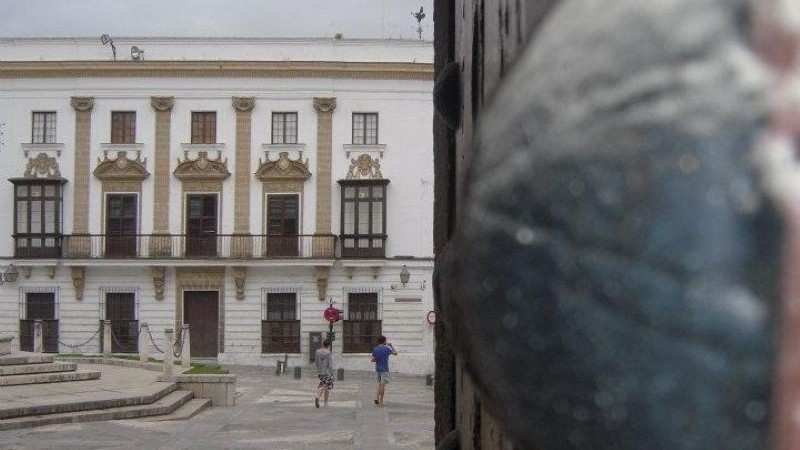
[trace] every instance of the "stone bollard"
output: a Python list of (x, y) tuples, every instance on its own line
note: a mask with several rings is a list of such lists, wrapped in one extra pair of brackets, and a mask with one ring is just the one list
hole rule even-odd
[(344, 370), (343, 368), (339, 368), (338, 370), (337, 368), (337, 381), (343, 381), (344, 379)]
[(173, 351), (174, 339), (174, 329), (168, 328), (164, 330), (165, 336), (165, 341), (163, 365), (163, 371), (160, 380), (163, 381), (172, 381), (174, 370), (174, 355)]
[(138, 338), (138, 344), (139, 358), (140, 362), (149, 362), (149, 348), (148, 337), (149, 327), (147, 323), (143, 322), (140, 327)]
[(112, 352), (112, 337), (111, 320), (103, 320), (103, 357), (106, 358), (110, 357)]
[(33, 351), (37, 353), (44, 353), (43, 323), (42, 320), (34, 320), (33, 339)]
[(190, 324), (182, 324), (182, 330), (183, 342), (181, 352), (181, 363), (183, 370), (187, 370), (191, 368), (190, 338)]
[(302, 370), (300, 366), (295, 366), (294, 369), (294, 379), (301, 379), (302, 377)]

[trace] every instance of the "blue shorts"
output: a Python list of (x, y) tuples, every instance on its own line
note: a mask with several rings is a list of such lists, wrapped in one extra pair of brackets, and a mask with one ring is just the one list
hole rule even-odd
[(377, 378), (377, 382), (382, 384), (386, 384), (390, 383), (391, 379), (390, 373), (388, 372), (376, 372)]

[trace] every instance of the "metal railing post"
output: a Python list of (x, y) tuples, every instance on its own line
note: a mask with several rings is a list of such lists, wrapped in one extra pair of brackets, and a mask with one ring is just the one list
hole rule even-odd
[(112, 352), (112, 337), (111, 320), (103, 320), (103, 357), (106, 358), (110, 357)]
[(166, 347), (164, 348), (163, 371), (161, 377), (161, 381), (171, 381), (173, 377), (174, 369), (174, 329), (168, 328), (163, 332), (165, 333)]
[(43, 353), (44, 351), (43, 323), (43, 321), (39, 319), (34, 320), (33, 341), (33, 351), (36, 353)]
[(183, 342), (181, 348), (181, 364), (183, 370), (187, 370), (191, 368), (190, 336), (190, 324), (182, 324), (182, 330)]
[(149, 348), (147, 340), (148, 335), (149, 331), (149, 327), (147, 323), (143, 322), (140, 327), (138, 338), (138, 342), (139, 358), (140, 362), (149, 362)]

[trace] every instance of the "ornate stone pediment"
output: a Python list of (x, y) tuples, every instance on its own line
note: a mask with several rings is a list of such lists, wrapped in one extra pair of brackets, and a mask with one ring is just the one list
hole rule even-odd
[(200, 151), (196, 159), (190, 159), (187, 152), (184, 156), (183, 160), (178, 159), (178, 165), (174, 171), (174, 175), (183, 181), (200, 180), (216, 180), (220, 181), (228, 178), (231, 174), (228, 169), (227, 164), (227, 160), (222, 157), (221, 152), (217, 152), (217, 159), (209, 159), (208, 152)]
[(346, 179), (382, 179), (383, 177), (381, 170), (380, 161), (377, 157), (374, 158), (367, 154), (362, 154), (357, 158), (351, 159), (351, 163), (347, 174)]
[(56, 158), (48, 155), (45, 153), (40, 153), (34, 158), (29, 158), (24, 175), (25, 178), (61, 179), (60, 170)]
[(294, 160), (289, 158), (288, 152), (280, 152), (278, 160), (270, 160), (269, 155), (269, 152), (266, 153), (266, 161), (259, 160), (259, 168), (254, 175), (263, 182), (273, 181), (290, 180), (305, 180), (309, 178), (311, 174), (308, 168), (308, 160), (302, 161), (302, 153)]
[(142, 159), (141, 155), (138, 151), (135, 159), (129, 159), (127, 151), (119, 151), (115, 159), (109, 158), (109, 152), (104, 152), (103, 158), (98, 158), (98, 165), (93, 172), (96, 177), (104, 181), (142, 181), (150, 175), (146, 168), (147, 158)]

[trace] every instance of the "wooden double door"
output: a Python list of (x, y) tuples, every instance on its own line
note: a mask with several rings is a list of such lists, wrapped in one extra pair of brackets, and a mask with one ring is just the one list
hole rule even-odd
[(286, 257), (298, 256), (300, 251), (299, 230), (299, 194), (272, 194), (267, 196), (267, 256)]
[(187, 256), (196, 256), (215, 257), (218, 253), (217, 237), (218, 229), (218, 195), (214, 194), (189, 194), (187, 198), (186, 223), (186, 252)]
[(105, 253), (107, 257), (120, 258), (135, 257), (137, 253), (138, 204), (138, 196), (134, 194), (109, 194), (106, 199), (106, 220)]
[(55, 294), (50, 292), (44, 292), (40, 293), (25, 293), (25, 318), (20, 320), (20, 350), (30, 352), (34, 351), (34, 323), (39, 319), (42, 323), (43, 343), (45, 352), (56, 353), (59, 351), (59, 322), (57, 318), (57, 304), (55, 298)]
[(113, 334), (112, 338), (111, 347), (113, 353), (138, 353), (139, 322), (136, 318), (136, 307), (135, 294), (131, 292), (110, 292), (106, 294), (105, 303), (105, 320), (111, 320), (111, 330)]
[(215, 291), (183, 291), (183, 322), (190, 325), (190, 349), (192, 357), (217, 358), (219, 348), (219, 293)]

